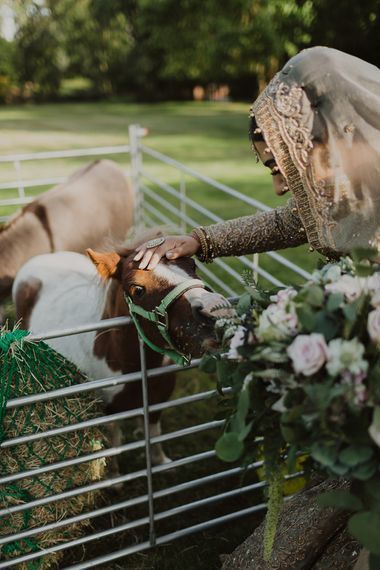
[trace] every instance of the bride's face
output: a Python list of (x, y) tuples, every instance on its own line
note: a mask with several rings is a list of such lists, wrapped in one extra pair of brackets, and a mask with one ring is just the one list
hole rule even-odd
[(269, 150), (265, 141), (255, 141), (254, 145), (258, 155), (263, 164), (270, 169), (272, 174), (273, 184), (276, 194), (281, 195), (285, 194), (289, 189), (287, 186), (286, 181), (278, 166), (277, 165), (273, 155)]

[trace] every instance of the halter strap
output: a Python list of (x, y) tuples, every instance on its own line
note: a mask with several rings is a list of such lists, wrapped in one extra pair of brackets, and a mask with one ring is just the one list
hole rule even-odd
[[(190, 355), (186, 355), (178, 350), (170, 337), (168, 330), (169, 324), (167, 310), (173, 302), (185, 292), (193, 288), (200, 287), (205, 288), (203, 282), (198, 279), (190, 279), (178, 285), (164, 297), (158, 306), (149, 311), (135, 304), (130, 296), (124, 293), (124, 297), (129, 309), (130, 315), (136, 327), (138, 334), (147, 345), (153, 350), (163, 355), (167, 355), (171, 359), (178, 365), (182, 366), (186, 366), (190, 364), (191, 359)], [(170, 349), (159, 347), (147, 338), (137, 318), (137, 315), (143, 317), (156, 325), (161, 335), (169, 346)]]

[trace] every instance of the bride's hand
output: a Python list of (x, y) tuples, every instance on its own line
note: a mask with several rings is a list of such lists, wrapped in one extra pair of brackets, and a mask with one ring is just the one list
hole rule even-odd
[(156, 247), (149, 247), (149, 242), (144, 243), (137, 248), (138, 253), (134, 257), (134, 261), (140, 261), (139, 265), (139, 269), (146, 269), (150, 270), (155, 268), (162, 257), (166, 256), (169, 260), (177, 259), (178, 257), (191, 256), (197, 253), (200, 247), (198, 240), (193, 237), (188, 235), (182, 236), (169, 236), (165, 238), (164, 242)]

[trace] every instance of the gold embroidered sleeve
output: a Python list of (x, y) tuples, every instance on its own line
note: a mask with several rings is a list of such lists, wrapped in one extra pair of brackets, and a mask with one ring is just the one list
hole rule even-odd
[(306, 234), (292, 198), (285, 206), (276, 208), (267, 212), (263, 212), (196, 229), (193, 231), (198, 235), (201, 246), (201, 251), (199, 257), (202, 261), (209, 261), (213, 258), (224, 256), (237, 256), (252, 253), (258, 253), (298, 246), (307, 242)]

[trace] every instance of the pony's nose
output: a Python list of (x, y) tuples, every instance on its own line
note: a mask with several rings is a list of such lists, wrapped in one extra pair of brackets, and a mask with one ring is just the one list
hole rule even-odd
[(193, 316), (196, 321), (205, 321), (210, 320), (209, 316), (203, 312), (205, 307), (201, 299), (195, 299), (191, 301), (191, 306), (192, 314)]

